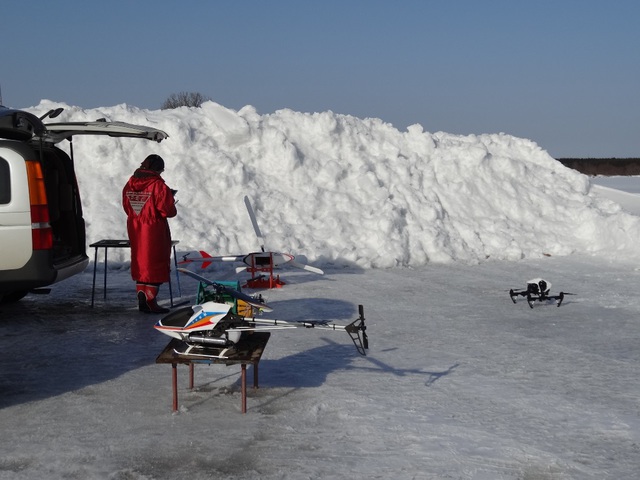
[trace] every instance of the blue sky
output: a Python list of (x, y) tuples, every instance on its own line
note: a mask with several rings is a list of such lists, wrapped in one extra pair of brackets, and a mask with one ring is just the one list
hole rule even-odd
[(381, 119), (401, 130), (417, 122), (427, 131), (472, 134), (503, 132), (533, 140), (555, 157), (640, 157), (640, 2), (633, 0), (438, 0), (199, 1), (39, 0), (26, 2), (4, 1), (0, 7), (1, 29), (5, 45), (0, 51), (0, 80), (4, 105), (21, 108), (37, 105), (42, 98), (87, 108), (124, 103), (156, 110), (171, 93), (197, 91), (234, 110), (253, 104), (262, 115), (284, 108), (307, 112), (326, 111)]

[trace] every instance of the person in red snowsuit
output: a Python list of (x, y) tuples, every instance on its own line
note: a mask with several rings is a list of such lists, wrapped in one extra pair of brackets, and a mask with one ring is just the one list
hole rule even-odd
[(175, 192), (166, 185), (160, 174), (164, 171), (164, 160), (158, 155), (153, 154), (148, 156), (130, 178), (124, 187), (122, 193), (122, 204), (127, 217), (127, 228), (131, 251), (131, 275), (136, 284), (139, 311), (150, 313), (165, 313), (169, 310), (158, 305), (156, 300), (160, 285), (170, 280), (171, 234), (167, 219), (173, 217), (177, 214), (174, 197)]

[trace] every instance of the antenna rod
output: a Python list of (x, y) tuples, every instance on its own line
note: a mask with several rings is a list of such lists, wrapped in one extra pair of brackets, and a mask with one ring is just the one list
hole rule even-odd
[(0, 85), (0, 105), (3, 105), (2, 97), (1, 84)]

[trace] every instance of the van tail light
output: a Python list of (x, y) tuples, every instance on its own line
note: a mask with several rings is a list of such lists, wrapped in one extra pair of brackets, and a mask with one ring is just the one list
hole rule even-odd
[(42, 171), (41, 165), (38, 161), (26, 160), (30, 202), (33, 250), (44, 250), (53, 248), (53, 237), (50, 220), (44, 178)]

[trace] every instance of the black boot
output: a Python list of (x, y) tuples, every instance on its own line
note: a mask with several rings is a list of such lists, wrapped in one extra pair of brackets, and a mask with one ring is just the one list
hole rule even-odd
[(146, 285), (145, 284), (137, 283), (136, 286), (138, 303), (139, 311), (144, 312), (149, 314), (150, 310), (147, 304), (147, 298), (145, 293), (145, 289)]
[(156, 299), (159, 288), (159, 285), (145, 284), (141, 284), (142, 289), (138, 292), (139, 310), (148, 313), (168, 313), (169, 309), (159, 306)]

